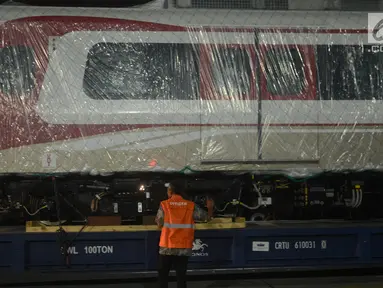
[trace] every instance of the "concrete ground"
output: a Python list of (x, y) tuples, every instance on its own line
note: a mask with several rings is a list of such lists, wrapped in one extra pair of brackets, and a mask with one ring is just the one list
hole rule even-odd
[[(188, 288), (383, 288), (383, 276), (367, 276), (365, 277), (354, 277), (312, 278), (268, 279), (263, 280), (261, 279), (246, 279), (242, 280), (238, 277), (237, 279), (233, 280), (196, 281), (190, 281), (188, 284)], [(39, 285), (38, 287), (50, 288), (118, 288), (155, 288), (158, 286), (154, 282), (144, 283), (102, 284), (83, 285), (43, 286)], [(170, 283), (168, 288), (176, 288), (176, 283)], [(36, 287), (38, 286), (22, 286), (25, 287)]]

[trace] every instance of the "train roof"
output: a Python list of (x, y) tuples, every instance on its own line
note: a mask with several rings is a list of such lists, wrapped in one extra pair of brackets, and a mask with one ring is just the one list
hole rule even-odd
[(223, 10), (193, 9), (169, 9), (147, 10), (135, 8), (80, 8), (58, 7), (13, 6), (2, 6), (0, 10), (0, 21), (3, 22), (27, 17), (46, 16), (76, 16), (114, 18), (132, 20), (192, 27), (242, 27), (265, 28), (301, 28), (326, 29), (368, 29), (368, 12), (318, 11), (277, 11), (247, 10)]

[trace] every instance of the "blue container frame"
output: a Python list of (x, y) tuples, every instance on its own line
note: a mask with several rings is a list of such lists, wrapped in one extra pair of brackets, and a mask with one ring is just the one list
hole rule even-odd
[[(316, 269), (325, 268), (329, 266), (342, 268), (353, 267), (364, 267), (368, 265), (383, 266), (383, 227), (378, 226), (366, 227), (351, 227), (313, 228), (254, 228), (223, 230), (204, 230), (196, 231), (196, 245), (191, 258), (189, 267), (194, 270), (203, 269), (212, 270), (227, 269), (278, 269), (282, 267), (287, 270), (294, 267), (305, 269), (310, 266)], [(112, 271), (135, 272), (156, 271), (157, 263), (159, 232), (155, 231), (145, 231), (141, 232), (112, 232), (92, 233), (86, 232), (79, 234), (74, 243), (69, 258), (70, 268), (61, 252), (57, 233), (32, 233), (0, 234), (0, 268), (2, 274), (13, 273), (18, 275), (26, 273), (58, 272), (108, 272)], [(98, 251), (94, 250), (87, 254), (89, 246), (98, 247)], [(71, 241), (74, 234), (68, 234)]]

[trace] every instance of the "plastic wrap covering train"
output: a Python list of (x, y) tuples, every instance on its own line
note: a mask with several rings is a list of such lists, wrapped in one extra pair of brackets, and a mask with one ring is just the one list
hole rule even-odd
[(246, 171), (265, 170), (306, 173), (325, 171), (383, 169), (383, 87), (383, 49), (368, 43), (367, 13), (295, 13), (294, 19), (281, 12), (212, 12), (208, 15), (191, 11), (170, 11), (37, 9), (8, 7), (1, 10), (0, 43), (0, 110), (0, 173), (154, 171), (178, 171), (188, 167), (194, 170)]

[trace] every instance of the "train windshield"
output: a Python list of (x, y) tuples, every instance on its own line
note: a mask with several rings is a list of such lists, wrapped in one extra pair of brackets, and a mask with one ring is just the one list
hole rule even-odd
[(3, 97), (23, 97), (31, 95), (32, 91), (35, 86), (36, 65), (33, 54), (32, 49), (24, 46), (17, 46), (13, 47), (8, 47), (0, 48), (0, 91), (3, 95)]
[(114, 100), (167, 100), (187, 100), (196, 98), (198, 82), (198, 61), (192, 45), (178, 44), (150, 43), (98, 43), (91, 48), (88, 54), (83, 83), (85, 93), (91, 98), (97, 100), (105, 99)]

